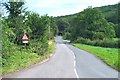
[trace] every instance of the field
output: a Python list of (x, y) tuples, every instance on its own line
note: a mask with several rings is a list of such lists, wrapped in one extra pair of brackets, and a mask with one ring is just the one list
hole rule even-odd
[[(77, 47), (81, 49), (94, 54), (104, 61), (105, 63), (109, 65), (113, 68), (120, 71), (120, 65), (118, 65), (119, 60), (118, 57), (118, 48), (108, 48), (98, 47), (92, 46), (81, 44), (75, 43), (77, 44), (72, 44), (72, 45)], [(118, 67), (119, 67), (119, 68), (118, 69)]]

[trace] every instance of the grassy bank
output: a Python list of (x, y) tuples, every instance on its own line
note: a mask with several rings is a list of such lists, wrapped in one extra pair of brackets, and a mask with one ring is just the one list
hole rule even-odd
[(79, 44), (75, 43), (77, 44), (72, 44), (72, 45), (77, 47), (86, 51), (94, 54), (104, 61), (106, 63), (112, 67), (120, 71), (120, 65), (118, 65), (118, 48), (108, 48), (98, 47), (81, 44)]
[(2, 66), (2, 73), (3, 75), (9, 73), (14, 72), (21, 69), (25, 68), (29, 66), (45, 59), (49, 57), (51, 53), (52, 54), (54, 52), (55, 48), (55, 41), (51, 41), (53, 40), (49, 41), (50, 45), (49, 43), (49, 51), (44, 55), (38, 55), (38, 54), (33, 52), (29, 49), (25, 49), (19, 50), (20, 48), (19, 47), (21, 46), (15, 46), (11, 48), (12, 52), (11, 54), (10, 52), (8, 56), (6, 56), (6, 59), (2, 59), (2, 63), (3, 61)]

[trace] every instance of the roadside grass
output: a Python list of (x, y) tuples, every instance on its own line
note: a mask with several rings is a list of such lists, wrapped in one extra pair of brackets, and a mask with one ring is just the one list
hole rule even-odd
[(55, 40), (51, 40), (47, 43), (49, 44), (48, 50), (49, 48), (48, 52), (49, 51), (48, 53), (53, 53), (55, 50)]
[(6, 59), (2, 59), (2, 63), (3, 61), (2, 66), (2, 75), (3, 75), (14, 72), (18, 71), (24, 68), (26, 68), (34, 64), (36, 64), (36, 63), (48, 58), (48, 56), (49, 58), (51, 53), (52, 55), (55, 49), (55, 42), (52, 40), (48, 41), (52, 44), (49, 44), (49, 51), (44, 55), (38, 55), (37, 53), (33, 53), (32, 51), (26, 49), (22, 49), (20, 52), (19, 47), (20, 46), (16, 46), (12, 47), (11, 51), (12, 50), (13, 50), (11, 54), (10, 52), (10, 55), (6, 56)]
[(86, 51), (94, 54), (97, 56), (107, 64), (111, 66), (113, 68), (119, 71), (120, 71), (120, 65), (118, 65), (119, 60), (118, 57), (118, 48), (106, 48), (102, 47), (90, 46), (89, 45), (74, 43), (76, 44), (72, 43), (72, 45)]

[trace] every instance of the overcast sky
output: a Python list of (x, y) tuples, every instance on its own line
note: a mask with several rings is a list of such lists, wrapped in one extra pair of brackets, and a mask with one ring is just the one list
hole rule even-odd
[(26, 5), (28, 8), (28, 10), (36, 12), (40, 14), (41, 15), (48, 14), (50, 16), (57, 16), (66, 15), (73, 14), (79, 12), (83, 10), (89, 6), (96, 7), (107, 5), (110, 5), (115, 4), (119, 2), (119, 0), (26, 0)]

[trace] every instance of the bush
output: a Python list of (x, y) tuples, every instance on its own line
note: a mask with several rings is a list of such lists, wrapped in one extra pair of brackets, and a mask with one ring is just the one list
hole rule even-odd
[(70, 39), (71, 35), (69, 32), (66, 32), (63, 37), (65, 39)]
[(79, 38), (75, 41), (78, 43), (86, 44), (89, 40), (84, 38)]
[(37, 39), (35, 40), (31, 40), (30, 42), (30, 46), (29, 44), (28, 49), (30, 49), (30, 51), (34, 52), (32, 53), (37, 53), (39, 55), (45, 55), (43, 54), (47, 53), (48, 49), (48, 43), (47, 42), (45, 43), (44, 41), (44, 44), (41, 40)]
[(92, 39), (95, 40), (93, 39), (98, 39), (102, 40), (105, 36), (106, 35), (102, 32), (94, 32), (93, 37)]
[(106, 39), (97, 41), (96, 42), (95, 46), (107, 47), (116, 48), (118, 47), (118, 42), (116, 41), (114, 41), (110, 39)]
[(91, 45), (93, 46), (97, 43), (94, 41), (90, 41), (92, 40), (88, 41), (87, 45)]
[(75, 41), (73, 42), (78, 43), (85, 44), (95, 46), (107, 47), (114, 48), (120, 48), (120, 46), (117, 44), (120, 44), (120, 40), (116, 40), (116, 41), (111, 39), (107, 39), (99, 40), (93, 40), (93, 41), (89, 39), (81, 38), (79, 38)]

